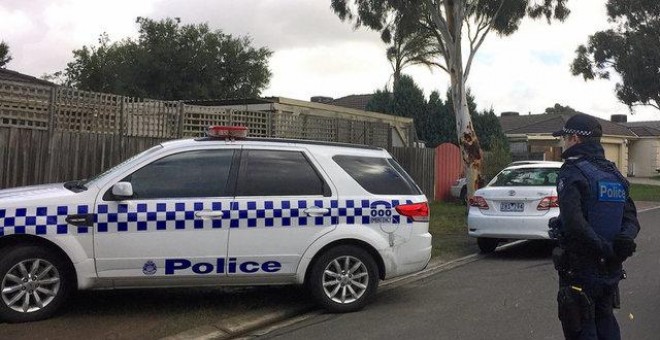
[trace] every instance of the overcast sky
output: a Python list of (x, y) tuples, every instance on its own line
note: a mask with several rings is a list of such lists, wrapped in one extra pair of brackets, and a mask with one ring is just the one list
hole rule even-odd
[[(273, 75), (270, 85), (264, 92), (263, 96), (278, 96), (304, 100), (320, 95), (336, 98), (353, 94), (367, 94), (383, 88), (390, 80), (391, 68), (385, 57), (385, 47), (375, 32), (364, 30), (353, 31), (351, 24), (341, 22), (330, 9), (330, 0), (33, 0), (0, 0), (0, 39), (6, 42), (14, 59), (6, 66), (10, 69), (39, 77), (43, 74), (63, 70), (72, 58), (72, 51), (85, 45), (96, 45), (100, 33), (107, 32), (113, 41), (137, 35), (136, 17), (141, 16), (156, 19), (179, 16), (184, 24), (208, 22), (211, 27), (235, 35), (250, 35), (255, 47), (268, 46), (274, 53), (269, 63)], [(603, 0), (568, 0), (572, 12), (567, 21), (550, 25), (543, 21), (525, 21), (518, 32), (507, 38), (490, 35), (476, 56), (468, 83), (480, 109), (493, 108), (498, 114), (503, 111), (517, 111), (523, 114), (540, 113), (557, 103), (606, 119), (612, 114), (628, 114), (628, 108), (616, 100), (614, 93), (615, 80), (585, 81), (570, 74), (569, 66), (577, 46), (587, 42), (587, 36), (608, 26)], [(443, 98), (449, 83), (449, 77), (440, 70), (431, 71), (423, 66), (404, 69), (424, 90), (427, 97), (434, 90), (440, 91)], [(629, 121), (660, 120), (660, 111), (650, 108), (637, 108), (634, 115), (628, 117)]]

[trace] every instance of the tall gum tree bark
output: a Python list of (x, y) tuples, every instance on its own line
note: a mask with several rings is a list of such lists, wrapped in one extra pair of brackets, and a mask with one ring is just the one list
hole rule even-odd
[(483, 153), (472, 123), (467, 101), (467, 97), (465, 89), (465, 74), (463, 68), (463, 62), (461, 46), (462, 33), (465, 5), (461, 0), (457, 2), (450, 0), (445, 3), (445, 12), (447, 16), (447, 26), (451, 40), (445, 38), (445, 44), (449, 53), (445, 55), (447, 65), (449, 66), (449, 70), (451, 84), (453, 109), (455, 113), (457, 134), (467, 181), (468, 196), (473, 196), (475, 191), (482, 186), (484, 181), (481, 174)]

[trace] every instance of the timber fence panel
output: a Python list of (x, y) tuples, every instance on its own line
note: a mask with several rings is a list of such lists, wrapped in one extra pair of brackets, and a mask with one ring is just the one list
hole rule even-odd
[(44, 130), (48, 129), (48, 124), (49, 120), (48, 111), (50, 103), (50, 97), (51, 87), (45, 86), (6, 81), (0, 81), (0, 126)]
[(210, 106), (184, 105), (183, 108), (182, 137), (198, 137), (203, 136), (207, 128), (212, 125), (230, 125), (230, 111), (223, 108)]
[(278, 112), (274, 114), (273, 125), (273, 137), (282, 138), (287, 138), (300, 139), (304, 138), (303, 128), (304, 124), (304, 117), (300, 114), (294, 114), (286, 112)]
[(434, 187), (435, 165), (435, 149), (423, 148), (393, 147), (391, 153), (392, 155), (417, 184), (424, 193), (429, 201), (434, 201)]
[(55, 102), (55, 107), (54, 128), (61, 131), (93, 132), (100, 133), (116, 133), (119, 124), (122, 96), (78, 90), (72, 88), (58, 87)]
[(177, 137), (179, 120), (178, 117), (179, 113), (178, 102), (170, 102), (146, 99), (134, 98), (129, 98), (124, 104), (123, 116), (124, 124), (122, 130), (126, 136), (143, 137), (172, 138)]
[(334, 118), (319, 116), (304, 116), (303, 129), (303, 138), (311, 140), (317, 140), (333, 142), (337, 140), (337, 120)]

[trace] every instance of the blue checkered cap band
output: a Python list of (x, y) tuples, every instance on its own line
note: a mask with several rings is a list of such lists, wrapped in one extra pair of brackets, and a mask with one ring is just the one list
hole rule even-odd
[(587, 131), (572, 129), (563, 128), (562, 130), (564, 133), (564, 135), (570, 135), (574, 134), (584, 136), (588, 136), (592, 135), (593, 132), (591, 131)]

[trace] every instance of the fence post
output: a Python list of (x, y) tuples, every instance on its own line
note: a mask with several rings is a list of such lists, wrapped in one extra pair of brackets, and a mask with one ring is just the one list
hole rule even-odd
[(51, 89), (49, 107), (48, 112), (49, 116), (48, 123), (48, 148), (46, 158), (46, 165), (44, 182), (48, 183), (50, 182), (54, 182), (54, 176), (53, 172), (54, 164), (55, 157), (53, 156), (55, 143), (54, 142), (55, 118), (55, 106), (58, 87), (56, 86), (52, 86)]
[(179, 101), (177, 105), (178, 105), (178, 125), (177, 138), (183, 138), (183, 132), (184, 116), (185, 112), (184, 107), (185, 104), (181, 101)]
[[(119, 123), (117, 136), (115, 144), (115, 148), (116, 152), (120, 155), (120, 159), (124, 159), (124, 155), (122, 153), (122, 146), (124, 131), (124, 125), (126, 105), (126, 96), (121, 96), (121, 102), (119, 116)], [(110, 166), (114, 166), (115, 162), (110, 160)]]

